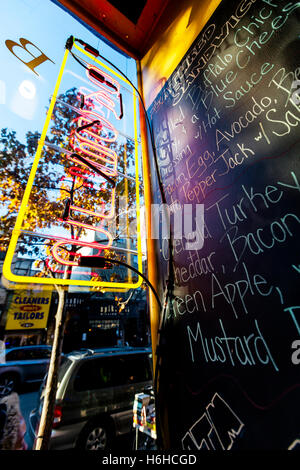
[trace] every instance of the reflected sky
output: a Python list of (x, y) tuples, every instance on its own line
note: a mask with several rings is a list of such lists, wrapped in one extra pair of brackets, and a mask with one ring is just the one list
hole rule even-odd
[[(134, 59), (129, 58), (109, 46), (70, 15), (50, 0), (13, 0), (12, 2), (1, 2), (0, 57), (1, 68), (0, 79), (0, 129), (7, 127), (17, 132), (17, 137), (21, 142), (25, 142), (25, 136), (28, 130), (41, 132), (45, 117), (46, 108), (53, 90), (63, 57), (65, 44), (68, 37), (73, 35), (87, 42), (100, 51), (100, 53), (118, 66), (132, 81), (136, 84), (136, 67)], [(10, 40), (19, 44), (21, 37), (35, 45), (26, 45), (27, 51), (18, 46), (13, 46), (14, 55), (6, 45), (5, 41)], [(29, 62), (41, 54), (39, 49), (47, 58), (34, 69), (36, 74), (22, 62)]]

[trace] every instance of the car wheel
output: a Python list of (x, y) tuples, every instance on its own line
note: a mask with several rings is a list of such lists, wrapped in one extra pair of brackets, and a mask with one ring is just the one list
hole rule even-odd
[(18, 379), (16, 375), (10, 374), (3, 374), (0, 378), (0, 396), (5, 396), (11, 394), (12, 392), (17, 390), (18, 383)]
[(106, 450), (110, 447), (112, 439), (111, 430), (110, 432), (109, 426), (105, 423), (100, 422), (92, 423), (85, 428), (79, 440), (78, 447), (82, 450), (88, 451), (91, 450), (102, 451)]

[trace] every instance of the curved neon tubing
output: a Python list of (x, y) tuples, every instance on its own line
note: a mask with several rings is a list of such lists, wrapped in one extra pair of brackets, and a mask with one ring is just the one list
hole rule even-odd
[[(88, 179), (89, 177), (93, 177), (96, 175), (90, 171), (92, 170), (85, 169), (87, 168), (82, 168), (75, 166), (69, 168), (69, 171), (72, 176), (76, 176), (84, 179)], [(66, 177), (61, 177), (64, 178)]]
[[(91, 81), (98, 86), (104, 90), (104, 92), (119, 97), (120, 91), (120, 85), (118, 81), (110, 76), (106, 71), (100, 70), (97, 66), (89, 64), (86, 71), (86, 74), (90, 81)], [(91, 71), (95, 71), (99, 76), (101, 76), (111, 84), (111, 88), (107, 83), (105, 87), (105, 81), (101, 82), (92, 76)]]
[[(115, 152), (99, 144), (83, 142), (75, 143), (77, 142), (70, 141), (70, 145), (74, 152), (77, 153), (81, 151), (84, 154), (99, 160), (104, 163), (98, 162), (94, 160), (88, 160), (93, 164), (99, 164), (102, 172), (109, 176), (117, 176), (117, 156)], [(80, 164), (84, 164), (69, 156), (66, 158)], [(106, 168), (105, 164), (111, 165), (113, 168)], [(92, 150), (87, 150), (84, 146), (89, 148)], [(101, 155), (97, 154), (97, 150)]]
[[(47, 267), (52, 273), (62, 274), (66, 273), (64, 269), (55, 269), (51, 267), (48, 257), (45, 261), (45, 263)], [(98, 273), (85, 271), (81, 271), (77, 274), (83, 275), (98, 276)], [(70, 270), (67, 270), (67, 274), (72, 274), (74, 273), (71, 268)]]
[[(104, 249), (108, 249), (112, 242), (112, 239), (110, 245), (105, 245), (95, 242), (90, 242), (82, 241), (78, 240), (66, 239), (66, 241), (59, 240), (58, 242), (54, 244), (51, 251), (53, 257), (59, 264), (69, 266), (78, 266), (78, 262), (77, 261), (73, 261), (65, 260), (61, 258), (58, 252), (59, 247), (62, 247), (63, 245), (70, 244), (78, 246), (85, 247), (98, 250), (98, 256), (99, 254)], [(79, 255), (79, 253), (70, 253), (74, 255)], [(106, 231), (102, 230), (100, 231), (103, 233)], [(106, 234), (110, 235), (107, 231)]]
[(79, 206), (74, 205), (70, 205), (70, 210), (71, 210), (83, 213), (92, 216), (107, 219), (111, 219), (115, 214), (115, 188), (113, 188), (112, 193), (111, 204), (111, 208), (108, 214), (104, 214), (104, 210), (103, 208), (103, 212), (98, 212), (83, 208)]
[[(85, 115), (77, 117), (78, 123), (78, 128), (87, 123), (90, 123), (97, 119), (102, 123), (93, 125), (100, 128), (100, 131), (105, 132), (107, 136), (103, 136), (91, 131), (90, 129), (86, 129), (83, 131), (78, 132), (78, 129), (75, 130), (75, 134), (78, 139), (85, 141), (91, 141), (91, 139), (87, 139), (83, 134), (86, 134), (97, 140), (111, 143), (117, 140), (118, 133), (114, 126), (105, 118), (99, 114), (93, 111), (88, 111), (83, 114)], [(112, 137), (108, 136), (108, 132), (114, 133)], [(109, 129), (106, 132), (105, 128)]]
[[(71, 175), (82, 179), (84, 180), (87, 179), (92, 176), (95, 176), (95, 174), (90, 172), (86, 168), (82, 168), (73, 166), (73, 167), (68, 168)], [(91, 182), (83, 181), (82, 185), (85, 187), (90, 188), (94, 188), (94, 186), (93, 182)]]

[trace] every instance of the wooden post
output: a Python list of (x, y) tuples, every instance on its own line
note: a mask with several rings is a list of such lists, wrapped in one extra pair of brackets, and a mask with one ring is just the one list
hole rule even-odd
[(35, 444), (35, 450), (47, 450), (49, 445), (54, 417), (54, 411), (57, 387), (58, 375), (58, 371), (60, 363), (64, 333), (66, 310), (65, 299), (66, 301), (66, 292), (60, 286), (56, 286), (57, 288), (59, 300), (55, 320), (55, 327), (53, 343), (51, 356), (44, 395), (44, 399), (41, 417), (39, 425), (38, 434)]
[[(151, 238), (151, 230), (152, 226), (151, 215), (151, 205), (153, 201), (151, 186), (151, 170), (147, 140), (147, 126), (143, 108), (140, 104), (140, 124), (141, 134), (142, 156), (143, 177), (145, 206), (146, 229), (147, 249), (148, 278), (156, 291), (159, 293), (157, 277), (157, 265), (155, 253), (155, 240)], [(156, 361), (156, 357), (155, 353), (157, 345), (157, 340), (160, 317), (160, 313), (159, 306), (151, 289), (149, 289), (150, 317), (151, 336), (153, 355), (153, 368), (155, 371)], [(137, 65), (138, 85), (141, 96), (143, 96), (142, 89), (142, 78), (141, 73), (140, 64), (137, 60)]]

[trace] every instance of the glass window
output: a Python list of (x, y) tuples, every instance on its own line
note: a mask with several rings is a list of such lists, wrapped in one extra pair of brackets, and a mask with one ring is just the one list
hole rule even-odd
[(22, 352), (22, 360), (26, 360), (39, 359), (40, 357), (40, 355), (37, 350), (36, 350), (29, 348), (28, 349), (24, 349)]
[(126, 383), (136, 383), (151, 380), (151, 373), (149, 361), (147, 355), (139, 355), (135, 356), (130, 356), (122, 360), (124, 364), (123, 364), (125, 379)]
[(25, 358), (25, 354), (23, 349), (15, 349), (6, 353), (6, 360), (7, 362), (11, 361), (15, 361), (24, 360)]
[(30, 351), (30, 358), (35, 359), (49, 359), (51, 355), (51, 350), (47, 348), (35, 348)]
[(21, 348), (19, 349), (15, 349), (6, 353), (6, 361), (19, 361), (23, 360), (44, 359), (49, 359), (51, 355), (51, 350), (47, 348)]
[[(110, 45), (100, 35), (87, 28), (64, 9), (59, 7), (58, 2), (47, 0), (16, 0), (12, 2), (1, 2), (1, 16), (2, 20), (0, 58), (2, 64), (0, 82), (0, 149), (3, 167), (0, 173), (0, 211), (1, 215), (0, 238), (2, 248), (6, 249), (32, 165), (38, 142), (43, 140), (43, 149), (30, 194), (30, 202), (22, 213), (25, 217), (20, 234), (20, 242), (13, 249), (16, 253), (13, 269), (15, 275), (36, 278), (37, 272), (44, 273), (38, 260), (49, 261), (47, 234), (53, 242), (57, 236), (70, 238), (74, 225), (59, 222), (68, 205), (69, 189), (74, 182), (74, 204), (82, 215), (80, 222), (91, 228), (90, 216), (105, 218), (103, 229), (85, 229), (93, 231), (82, 234), (85, 237), (98, 235), (103, 238), (102, 230), (109, 241), (119, 242), (115, 235), (114, 209), (121, 199), (128, 207), (128, 225), (137, 213), (135, 179), (136, 157), (140, 158), (139, 124), (135, 122), (137, 98), (131, 87), (122, 75), (106, 62), (105, 58), (124, 73), (137, 86), (136, 61)], [(67, 41), (71, 35), (101, 52), (101, 61), (88, 55), (76, 42), (66, 63), (46, 137), (40, 140), (51, 98), (60, 73)], [(82, 159), (87, 155), (107, 166), (106, 176), (119, 173), (124, 176), (124, 181), (116, 186), (112, 179), (103, 182), (100, 173), (94, 174), (83, 167)], [(101, 270), (95, 277), (107, 276), (109, 282), (127, 282), (128, 273), (118, 267), (118, 273)], [(73, 268), (72, 280), (90, 281), (90, 270)], [(97, 128), (75, 133), (82, 125), (77, 124), (80, 118), (83, 124), (88, 122), (91, 115)], [(50, 257), (50, 265), (55, 277), (62, 277), (61, 266), (55, 267), (54, 258)], [(81, 161), (69, 158), (75, 148), (80, 153)], [(81, 237), (82, 226), (77, 234)]]
[(111, 360), (107, 359), (93, 359), (89, 360), (82, 364), (76, 376), (74, 384), (74, 389), (77, 391), (82, 391), (99, 389), (112, 386), (112, 368), (113, 364)]
[(74, 384), (74, 389), (77, 391), (100, 389), (105, 387), (118, 386), (151, 380), (151, 371), (147, 355), (129, 356), (95, 359), (89, 360), (81, 366), (76, 376)]
[[(0, 85), (0, 106), (2, 110), (0, 117), (0, 128), (10, 128), (17, 132), (17, 138), (26, 141), (26, 134), (28, 130), (41, 132), (45, 117), (45, 107), (49, 105), (49, 98), (53, 92), (53, 88), (56, 81), (63, 55), (66, 41), (71, 34), (87, 42), (97, 49), (101, 50), (101, 54), (117, 65), (136, 85), (136, 61), (107, 44), (103, 38), (94, 31), (88, 29), (58, 5), (49, 0), (16, 0), (12, 2), (1, 2), (1, 14), (2, 22), (0, 34), (1, 38), (0, 58), (2, 63)], [(28, 67), (33, 58), (32, 56), (40, 58), (34, 62), (35, 68)], [(20, 37), (25, 39), (21, 44)]]

